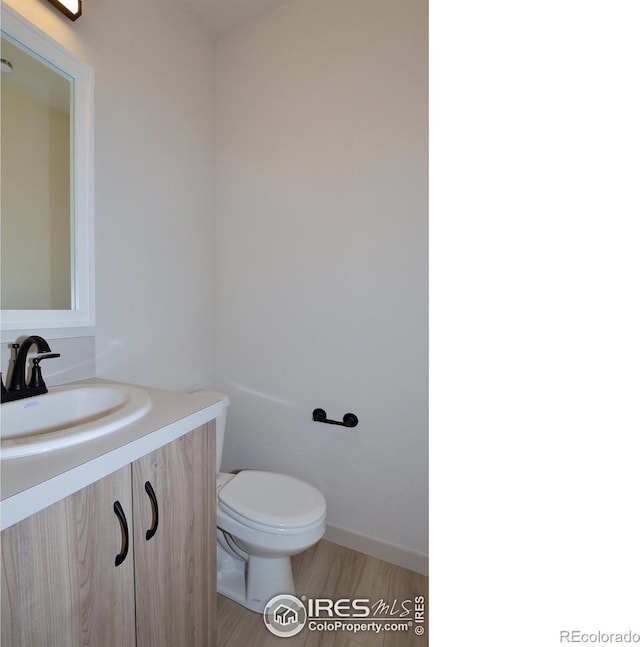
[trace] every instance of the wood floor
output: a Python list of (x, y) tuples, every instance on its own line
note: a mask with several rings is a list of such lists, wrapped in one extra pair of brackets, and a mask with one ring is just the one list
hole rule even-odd
[[(292, 566), (298, 597), (316, 598), (321, 597), (336, 600), (340, 598), (367, 598), (374, 603), (383, 598), (388, 605), (397, 600), (398, 609), (404, 600), (413, 601), (416, 596), (425, 596), (425, 614), (424, 635), (418, 636), (415, 632), (417, 625), (413, 623), (408, 631), (393, 631), (376, 633), (369, 631), (355, 633), (344, 631), (312, 631), (306, 626), (297, 636), (282, 638), (271, 634), (264, 624), (262, 615), (250, 611), (218, 594), (218, 624), (217, 647), (415, 647), (425, 647), (428, 643), (427, 610), (428, 606), (427, 577), (321, 539), (317, 545), (303, 553), (292, 558)], [(388, 611), (384, 617), (392, 615)]]

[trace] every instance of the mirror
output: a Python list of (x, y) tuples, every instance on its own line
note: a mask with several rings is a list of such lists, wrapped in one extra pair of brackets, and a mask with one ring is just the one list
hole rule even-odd
[(1, 90), (1, 170), (2, 217), (1, 222), (1, 303), (5, 309), (34, 309), (71, 310), (71, 297), (71, 188), (71, 116), (72, 80), (22, 48), (3, 35), (1, 41), (2, 63)]
[(92, 122), (93, 78), (92, 71), (49, 37), (4, 4), (2, 10), (2, 145), (1, 281), (2, 330), (79, 327), (94, 325), (93, 210), (93, 134)]

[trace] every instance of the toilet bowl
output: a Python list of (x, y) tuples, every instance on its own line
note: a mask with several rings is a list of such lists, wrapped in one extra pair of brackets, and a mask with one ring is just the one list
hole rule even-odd
[(296, 594), (292, 573), (290, 557), (309, 548), (319, 541), (325, 531), (326, 502), (319, 490), (298, 478), (268, 471), (246, 470), (234, 474), (220, 473), (220, 468), (225, 426), (226, 413), (216, 420), (217, 457), (217, 588), (219, 593), (255, 612), (262, 613), (269, 600), (279, 594)]
[(323, 496), (316, 488), (297, 478), (276, 473), (246, 469), (236, 474), (219, 474), (217, 481), (217, 574), (218, 592), (251, 610), (261, 613), (271, 598), (280, 594), (295, 594), (295, 587), (291, 570), (290, 557), (311, 547), (323, 536), (325, 529), (326, 504)]

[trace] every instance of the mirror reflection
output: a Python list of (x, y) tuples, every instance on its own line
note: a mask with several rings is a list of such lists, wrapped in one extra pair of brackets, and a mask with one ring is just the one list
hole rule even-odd
[(2, 215), (1, 220), (1, 301), (3, 309), (48, 310), (69, 310), (73, 308), (72, 297), (72, 231), (73, 196), (72, 189), (72, 130), (73, 80), (60, 70), (47, 63), (40, 57), (3, 34), (1, 45), (2, 68), (1, 83), (1, 176)]

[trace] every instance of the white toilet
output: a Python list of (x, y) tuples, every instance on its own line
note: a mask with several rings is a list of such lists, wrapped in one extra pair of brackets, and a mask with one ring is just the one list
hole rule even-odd
[(326, 502), (322, 494), (314, 487), (300, 479), (272, 472), (247, 470), (235, 474), (221, 473), (220, 469), (225, 427), (226, 412), (216, 420), (217, 458), (217, 584), (218, 592), (253, 611), (261, 613), (271, 598), (280, 594), (296, 594), (289, 557), (309, 548), (319, 541), (325, 531)]

